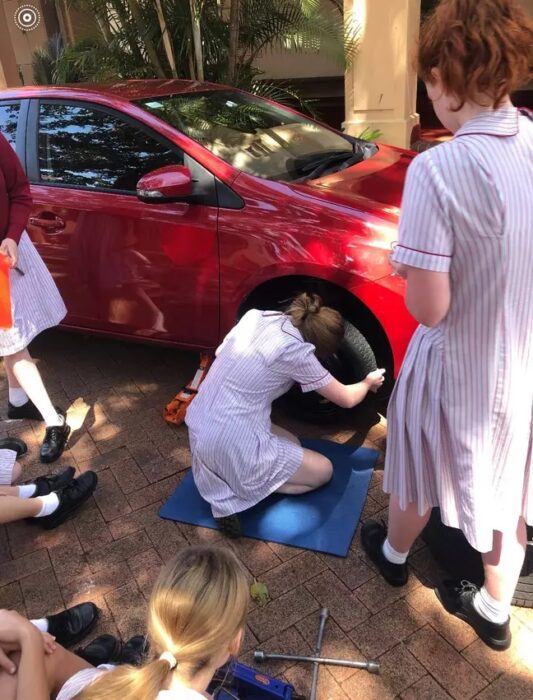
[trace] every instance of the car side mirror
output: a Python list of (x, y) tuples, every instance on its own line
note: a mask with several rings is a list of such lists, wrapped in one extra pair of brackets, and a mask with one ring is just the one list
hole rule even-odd
[(176, 165), (171, 165), (153, 171), (141, 177), (137, 184), (136, 192), (139, 199), (144, 202), (149, 203), (162, 203), (187, 200), (193, 193), (193, 181), (190, 169), (184, 166)]

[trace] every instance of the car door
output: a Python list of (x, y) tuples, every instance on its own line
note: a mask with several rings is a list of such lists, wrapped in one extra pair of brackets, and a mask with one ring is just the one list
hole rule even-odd
[[(217, 343), (219, 290), (216, 187), (213, 175), (167, 140), (125, 114), (91, 102), (39, 98), (30, 105), (26, 145), (28, 172), (32, 186), (33, 207), (28, 226), (29, 234), (52, 273), (68, 308), (67, 325), (128, 336), (149, 337), (196, 347), (211, 347)], [(143, 203), (135, 196), (136, 184), (141, 176), (158, 168), (172, 164), (189, 166), (195, 182), (194, 203)]]

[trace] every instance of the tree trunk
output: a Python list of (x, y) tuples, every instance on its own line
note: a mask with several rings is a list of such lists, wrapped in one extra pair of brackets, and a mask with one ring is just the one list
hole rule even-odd
[(70, 13), (66, 0), (56, 0), (55, 5), (56, 14), (59, 22), (61, 33), (65, 46), (73, 45), (75, 38)]
[(201, 28), (200, 5), (200, 0), (190, 0), (190, 4), (192, 27), (192, 31), (196, 70), (196, 76), (198, 80), (203, 81), (204, 79), (203, 51), (202, 44)]
[(144, 30), (142, 17), (136, 0), (127, 0), (132, 16), (134, 20), (140, 37), (145, 46), (148, 58), (159, 78), (163, 78), (167, 77), (162, 67), (154, 45), (151, 39)]
[(231, 0), (230, 13), (230, 27), (229, 48), (228, 77), (230, 84), (234, 84), (237, 76), (237, 63), (239, 43), (240, 15), (240, 0)]
[(168, 62), (170, 66), (173, 78), (177, 78), (178, 76), (175, 58), (171, 39), (169, 33), (162, 5), (161, 0), (155, 0), (155, 5), (161, 30), (163, 42)]
[(106, 43), (110, 42), (112, 38), (112, 34), (109, 28), (108, 24), (106, 24), (106, 20), (103, 20), (101, 16), (97, 13), (95, 16), (95, 18), (101, 33)]
[(195, 60), (192, 47), (189, 47), (188, 53), (189, 76), (191, 80), (196, 81), (197, 79), (196, 71)]

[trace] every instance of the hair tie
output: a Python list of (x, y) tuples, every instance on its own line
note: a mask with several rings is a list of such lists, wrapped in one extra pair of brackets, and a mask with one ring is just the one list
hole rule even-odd
[(165, 651), (160, 655), (159, 660), (163, 660), (167, 662), (169, 665), (171, 670), (172, 670), (176, 667), (178, 662), (174, 656), (171, 652)]

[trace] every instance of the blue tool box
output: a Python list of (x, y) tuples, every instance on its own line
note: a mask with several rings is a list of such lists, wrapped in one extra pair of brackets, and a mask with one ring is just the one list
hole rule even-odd
[(302, 696), (297, 696), (292, 685), (272, 677), (255, 669), (240, 663), (236, 662), (218, 671), (209, 688), (209, 692), (213, 694), (215, 700), (298, 700)]

